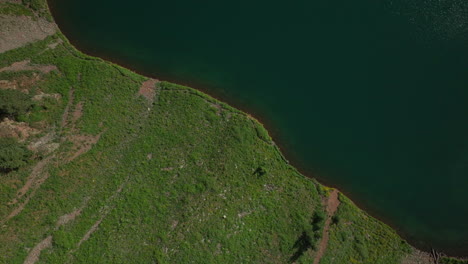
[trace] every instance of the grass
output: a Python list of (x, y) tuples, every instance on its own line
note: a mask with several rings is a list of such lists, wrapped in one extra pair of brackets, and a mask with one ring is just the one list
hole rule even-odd
[(28, 16), (33, 16), (34, 14), (31, 9), (27, 8), (23, 5), (13, 3), (5, 2), (4, 3), (0, 3), (0, 14), (11, 15), (19, 16), (23, 15)]
[[(42, 80), (34, 86), (35, 91), (61, 94), (61, 100), (44, 108), (34, 108), (26, 120), (31, 126), (40, 122), (47, 124), (40, 136), (53, 132), (60, 147), (43, 170), (50, 176), (39, 188), (30, 190), (18, 203), (32, 197), (21, 213), (6, 222), (0, 230), (0, 263), (22, 263), (32, 247), (51, 234), (54, 245), (41, 253), (39, 263), (287, 263), (293, 258), (297, 263), (312, 263), (316, 253), (314, 249), (319, 241), (326, 213), (321, 202), (328, 188), (300, 174), (288, 164), (262, 125), (248, 115), (193, 89), (166, 82), (157, 83), (156, 98), (152, 103), (138, 94), (139, 87), (147, 78), (116, 65), (85, 55), (74, 49), (62, 35), (58, 34), (0, 55), (0, 67), (29, 58), (33, 64), (55, 64), (59, 71), (41, 75)], [(392, 229), (363, 212), (341, 194), (341, 204), (332, 222), (328, 247), (321, 263), (397, 263), (412, 250)], [(25, 182), (34, 165), (0, 176), (0, 219), (4, 219), (17, 205), (7, 204), (17, 196), (17, 191)], [(71, 161), (66, 160), (77, 150), (74, 140), (78, 135), (93, 136), (100, 135), (100, 139), (90, 150)], [(64, 109), (71, 114), (79, 103), (83, 105), (81, 118), (61, 127)], [(80, 209), (80, 215), (66, 224), (57, 227), (58, 218)], [(59, 39), (65, 41), (54, 49), (48, 49), (47, 45)], [(41, 0), (29, 1), (29, 6), (43, 8)], [(98, 227), (84, 241), (93, 226)], [(11, 79), (17, 76), (11, 74), (3, 78)]]

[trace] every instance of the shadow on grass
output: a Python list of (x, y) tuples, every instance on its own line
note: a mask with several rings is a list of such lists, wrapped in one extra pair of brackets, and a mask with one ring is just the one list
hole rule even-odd
[(296, 251), (290, 259), (289, 258), (289, 263), (292, 263), (298, 260), (308, 249), (312, 248), (312, 241), (310, 236), (305, 232), (303, 232), (299, 238), (298, 238), (293, 247), (293, 248), (297, 249)]

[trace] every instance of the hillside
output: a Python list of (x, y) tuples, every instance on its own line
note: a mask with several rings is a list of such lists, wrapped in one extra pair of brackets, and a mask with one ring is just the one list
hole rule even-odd
[[(411, 247), (389, 227), (363, 212), (342, 194), (302, 175), (288, 163), (261, 124), (250, 116), (191, 88), (144, 77), (114, 64), (82, 54), (73, 47), (53, 23), (45, 2), (41, 0), (17, 1), (2, 0), (0, 4), (0, 134), (1, 140), (14, 138), (14, 144), (9, 141), (4, 146), (25, 150), (23, 154), (1, 170), (0, 182), (0, 263), (323, 263), (432, 263), (430, 256)], [(9, 112), (3, 109), (11, 90), (14, 96), (24, 96), (22, 109)]]

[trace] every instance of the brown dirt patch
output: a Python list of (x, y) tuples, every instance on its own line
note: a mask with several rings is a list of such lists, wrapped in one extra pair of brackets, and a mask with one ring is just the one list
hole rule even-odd
[(18, 122), (5, 118), (0, 124), (0, 137), (12, 137), (20, 139), (20, 141), (23, 141), (32, 135), (38, 134), (40, 131), (36, 129), (32, 128), (26, 123), (22, 122)]
[(75, 108), (72, 114), (72, 119), (71, 121), (73, 124), (76, 123), (77, 120), (80, 119), (83, 113), (83, 102), (79, 102), (75, 107)]
[(140, 88), (138, 93), (146, 98), (151, 101), (153, 101), (156, 93), (156, 86), (155, 86), (159, 81), (156, 79), (150, 79), (144, 82), (143, 82)]
[(18, 85), (16, 81), (2, 80), (0, 80), (0, 89), (18, 89)]
[(29, 43), (44, 39), (48, 36), (55, 34), (57, 28), (55, 24), (42, 18), (33, 18), (26, 16), (22, 16), (0, 15), (0, 36), (0, 53), (21, 47)]
[(324, 230), (323, 228), (322, 238), (318, 247), (318, 249), (314, 259), (314, 264), (318, 264), (323, 256), (326, 250), (328, 244), (329, 236), (329, 231), (331, 220), (331, 219), (335, 213), (340, 203), (339, 199), (338, 198), (338, 190), (334, 189), (333, 189), (329, 195), (327, 200), (323, 203), (326, 207), (327, 214), (327, 218), (325, 221)]
[(43, 240), (34, 247), (29, 253), (23, 264), (32, 264), (36, 263), (39, 259), (41, 251), (52, 246), (52, 236), (49, 236)]
[[(36, 70), (46, 74), (50, 73), (51, 71), (58, 70), (56, 66), (54, 65), (32, 65), (29, 60), (26, 60), (22, 61), (16, 62), (6, 67), (0, 68), (0, 72), (9, 71), (17, 72), (22, 71), (31, 71)], [(0, 23), (1, 25), (1, 20)], [(1, 40), (1, 35), (0, 38)]]
[(12, 80), (0, 80), (0, 89), (9, 89), (18, 90), (24, 93), (29, 93), (29, 89), (34, 85), (41, 80), (41, 76), (37, 73), (33, 73), (30, 77), (24, 75)]

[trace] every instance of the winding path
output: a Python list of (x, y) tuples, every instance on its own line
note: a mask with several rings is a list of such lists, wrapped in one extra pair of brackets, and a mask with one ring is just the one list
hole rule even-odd
[(317, 253), (314, 259), (314, 264), (319, 264), (319, 263), (325, 252), (328, 244), (329, 236), (329, 231), (331, 220), (337, 209), (340, 204), (340, 202), (338, 198), (339, 193), (337, 189), (333, 189), (330, 193), (327, 200), (323, 203), (326, 207), (327, 215), (327, 219), (325, 220), (325, 224), (323, 229), (322, 238), (318, 247)]

